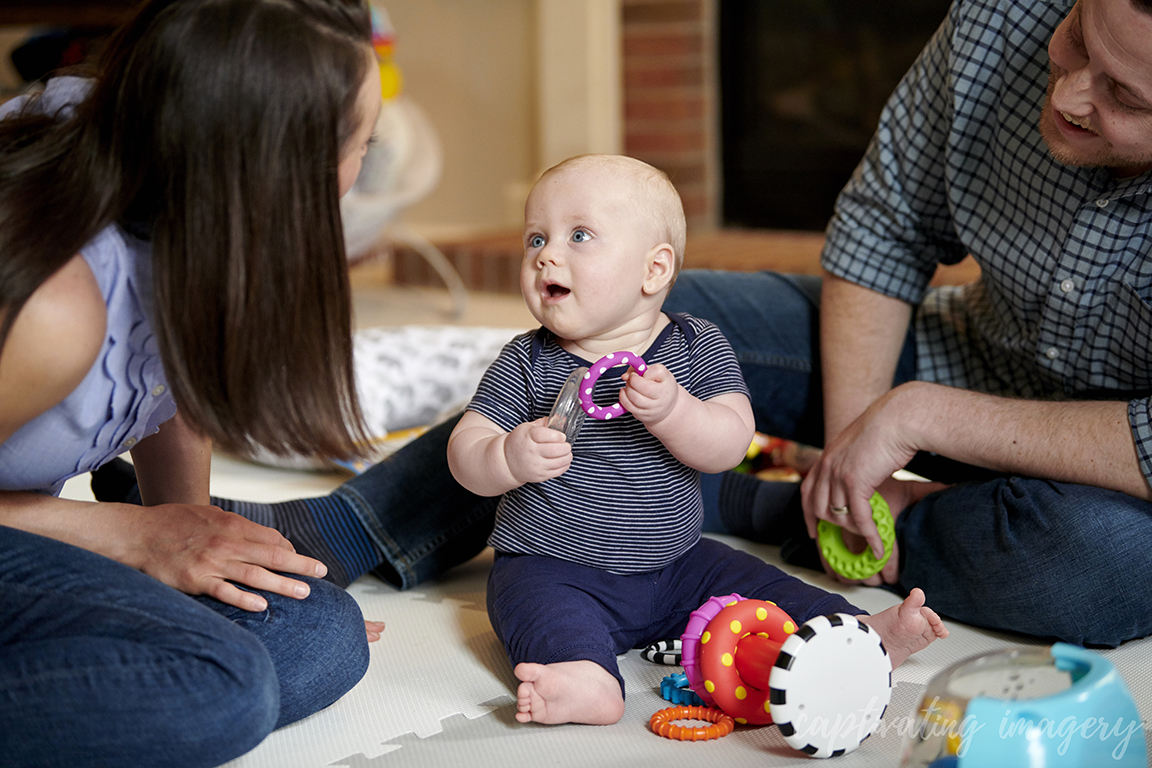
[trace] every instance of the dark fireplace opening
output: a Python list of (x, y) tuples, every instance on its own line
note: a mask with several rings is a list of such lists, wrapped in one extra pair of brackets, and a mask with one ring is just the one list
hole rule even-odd
[(723, 225), (737, 227), (823, 230), (832, 212), (835, 198), (862, 156), (875, 129), (881, 109), (896, 84), (945, 17), (950, 0), (721, 0), (719, 31), (723, 204)]

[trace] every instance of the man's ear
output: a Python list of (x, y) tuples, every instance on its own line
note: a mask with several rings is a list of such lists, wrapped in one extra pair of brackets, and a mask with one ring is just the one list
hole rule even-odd
[(655, 295), (669, 286), (674, 274), (675, 255), (671, 244), (663, 243), (652, 248), (646, 255), (646, 274), (642, 289), (645, 295)]

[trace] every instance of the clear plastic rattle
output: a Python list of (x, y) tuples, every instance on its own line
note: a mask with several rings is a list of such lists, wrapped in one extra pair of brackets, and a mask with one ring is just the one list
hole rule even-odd
[(630, 352), (613, 352), (601, 358), (590, 368), (579, 367), (570, 374), (554, 404), (546, 426), (565, 433), (568, 442), (573, 443), (587, 415), (598, 420), (609, 420), (626, 414), (619, 402), (607, 407), (596, 406), (592, 399), (592, 392), (599, 378), (611, 368), (628, 364), (643, 376), (648, 366), (640, 356)]

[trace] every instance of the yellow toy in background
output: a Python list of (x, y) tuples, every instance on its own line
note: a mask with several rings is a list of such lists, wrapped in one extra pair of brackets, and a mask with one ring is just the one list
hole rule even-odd
[(394, 98), (399, 95), (402, 89), (402, 74), (392, 58), (395, 47), (396, 37), (395, 31), (386, 12), (382, 9), (373, 6), (371, 10), (372, 26), (372, 42), (379, 64), (382, 87), (382, 98), (386, 101)]

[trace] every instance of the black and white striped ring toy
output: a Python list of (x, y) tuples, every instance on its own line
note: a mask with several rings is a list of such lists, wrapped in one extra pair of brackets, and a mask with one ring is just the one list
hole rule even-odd
[(682, 657), (681, 642), (679, 638), (658, 641), (649, 645), (641, 651), (641, 657), (650, 662), (668, 666), (680, 666)]

